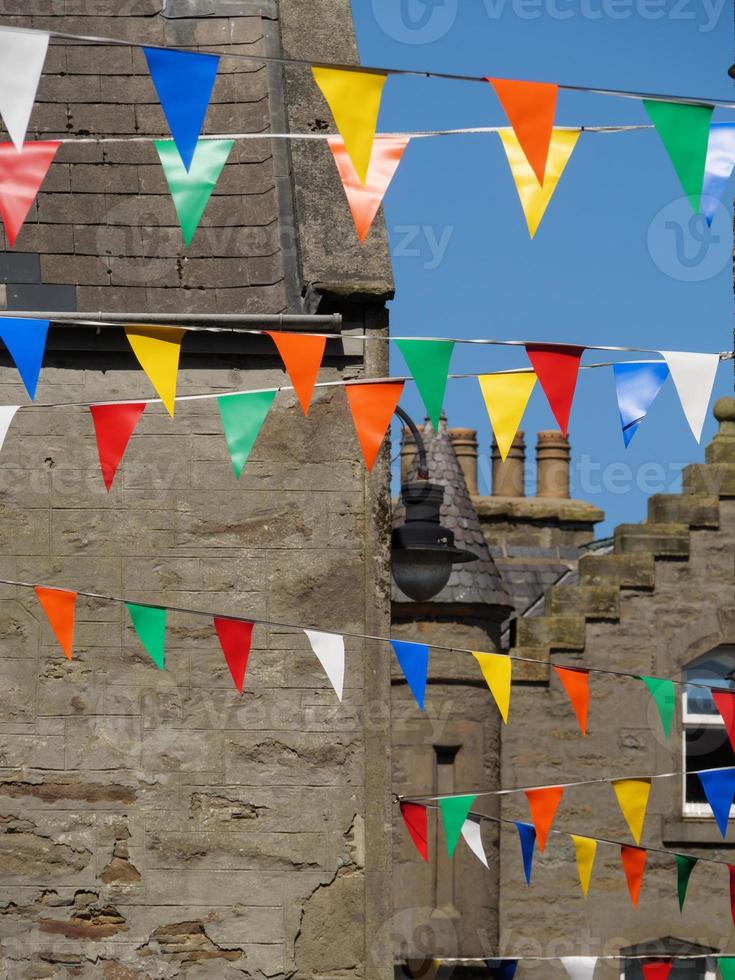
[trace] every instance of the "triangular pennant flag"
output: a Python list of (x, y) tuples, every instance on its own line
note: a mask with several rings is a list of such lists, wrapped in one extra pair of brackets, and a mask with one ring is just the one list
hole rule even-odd
[(621, 859), (625, 874), (632, 905), (637, 908), (641, 886), (646, 864), (647, 850), (636, 847), (621, 845)]
[(11, 143), (0, 143), (0, 211), (9, 245), (12, 249), (61, 143), (54, 141), (37, 141), (24, 144), (18, 151)]
[(429, 659), (429, 646), (405, 641), (391, 640), (391, 644), (409, 687), (413, 694), (420, 708), (424, 709), (425, 696)]
[(590, 888), (591, 876), (597, 849), (597, 842), (595, 839), (574, 835), (570, 835), (571, 839), (574, 845), (580, 882), (583, 893), (586, 897)]
[(668, 364), (683, 410), (695, 439), (700, 441), (719, 362), (719, 354), (660, 351)]
[(630, 441), (647, 414), (669, 374), (669, 367), (664, 363), (645, 363), (621, 362), (613, 366), (619, 412), (625, 446), (629, 445)]
[(674, 681), (641, 675), (638, 677), (646, 686), (658, 709), (665, 736), (669, 738), (675, 711), (676, 695)]
[(408, 136), (396, 137), (376, 136), (373, 143), (372, 152), (366, 180), (361, 182), (356, 172), (343, 141), (337, 137), (330, 137), (327, 144), (333, 155), (356, 228), (359, 242), (364, 243), (386, 193), (394, 177), (410, 139)]
[(0, 409), (0, 451), (2, 448), (10, 426), (17, 411), (20, 406), (2, 406)]
[(554, 130), (551, 142), (544, 181), (540, 183), (528, 162), (515, 134), (509, 131), (501, 131), (499, 134), (508, 162), (527, 224), (530, 236), (533, 239), (580, 137), (580, 131), (570, 131)]
[(547, 160), (549, 155), (558, 93), (557, 84), (531, 82), (492, 78), (488, 78), (503, 108), (525, 157), (539, 184), (543, 186), (547, 169)]
[(340, 635), (305, 629), (304, 631), (314, 652), (321, 664), (340, 701), (342, 702), (344, 681), (345, 659), (344, 638)]
[(387, 78), (386, 74), (360, 71), (354, 71), (314, 66), (312, 70), (313, 76), (327, 103), (358, 178), (363, 185), (367, 182), (372, 151), (383, 89)]
[(722, 980), (735, 980), (735, 957), (718, 957), (718, 966)]
[(458, 796), (439, 798), (438, 802), (442, 817), (448, 854), (451, 858), (461, 835), (462, 829), (468, 814), (476, 798), (476, 795)]
[(196, 146), (190, 168), (185, 168), (174, 141), (155, 141), (155, 145), (170, 191), (186, 246), (190, 245), (234, 144), (234, 140), (218, 140), (200, 139)]
[(536, 373), (529, 372), (479, 375), (478, 379), (501, 459), (505, 461), (516, 435), (537, 379)]
[(717, 690), (712, 687), (711, 692), (712, 698), (722, 718), (728, 734), (733, 749), (735, 752), (735, 691), (725, 690)]
[(584, 347), (527, 344), (526, 348), (527, 354), (547, 397), (550, 406), (563, 434), (567, 435), (569, 418), (577, 382), (580, 360), (584, 351)]
[(181, 344), (185, 333), (185, 329), (153, 326), (149, 327), (137, 326), (125, 326), (126, 337), (140, 365), (148, 377), (170, 415), (174, 416), (177, 379)]
[(595, 973), (598, 957), (591, 957), (573, 956), (571, 957), (562, 957), (561, 961), (569, 976), (574, 980), (592, 980)]
[(665, 147), (684, 191), (695, 213), (699, 212), (713, 107), (706, 105), (695, 105), (649, 100), (643, 100), (645, 109)]
[(322, 363), (327, 337), (294, 333), (267, 332), (275, 344), (300, 402), (304, 415), (308, 413), (313, 392)]
[(485, 962), (489, 972), (489, 976), (490, 980), (512, 980), (515, 976), (517, 968), (518, 960), (512, 959), (487, 959)]
[(126, 606), (136, 633), (143, 647), (160, 670), (164, 670), (166, 620), (167, 612), (165, 608), (142, 605), (126, 602)]
[(542, 855), (545, 849), (547, 837), (564, 792), (562, 787), (548, 787), (538, 789), (526, 790), (525, 794), (528, 800), (530, 813), (536, 832), (539, 849)]
[(132, 435), (146, 407), (146, 403), (123, 403), (107, 405), (89, 405), (93, 420), (102, 475), (107, 491), (109, 492), (117, 470)]
[(483, 863), (486, 868), (490, 868), (487, 859), (481, 836), (481, 822), (474, 818), (468, 818), (462, 826), (461, 834), (463, 838), (477, 858)]
[(531, 883), (533, 858), (536, 838), (536, 831), (533, 826), (516, 820), (515, 823), (519, 836), (521, 848), (525, 880), (529, 886)]
[(712, 123), (710, 129), (701, 200), (701, 210), (705, 215), (708, 225), (712, 223), (717, 207), (735, 166), (735, 123)]
[(15, 364), (30, 398), (34, 400), (45, 351), (49, 324), (48, 320), (25, 319), (0, 316), (0, 339), (7, 349)]
[(239, 478), (277, 394), (276, 390), (247, 392), (233, 395), (220, 396), (217, 401), (222, 420), (226, 440), (236, 477)]
[(668, 960), (659, 959), (653, 960), (641, 961), (641, 964), (644, 980), (667, 980), (673, 967), (673, 960)]
[(207, 112), (219, 64), (219, 56), (171, 49), (143, 47), (150, 74), (174, 141), (186, 171), (190, 169)]
[(507, 655), (472, 652), (480, 667), (484, 678), (493, 696), (504, 722), (507, 724), (510, 704), (512, 673), (512, 661)]
[(624, 779), (614, 780), (612, 784), (620, 808), (636, 844), (640, 843), (651, 787), (651, 778), (646, 779)]
[(681, 912), (683, 910), (690, 878), (698, 859), (683, 855), (676, 854), (677, 876), (677, 887), (678, 901)]
[(415, 846), (424, 861), (428, 863), (428, 819), (426, 806), (414, 803), (400, 802), (400, 810), (404, 823)]
[(698, 777), (723, 839), (726, 838), (731, 807), (735, 796), (735, 767), (726, 769), (714, 769), (710, 771), (701, 771), (697, 773)]
[(432, 340), (396, 340), (395, 343), (405, 360), (424, 403), (425, 409), (435, 431), (438, 431), (452, 354), (454, 349), (454, 341)]
[(731, 915), (734, 925), (735, 923), (735, 865), (728, 864), (730, 891), (730, 897)]
[(345, 389), (357, 435), (368, 471), (372, 470), (379, 450), (403, 391), (404, 382), (387, 382), (362, 384), (358, 383), (346, 384)]
[(217, 617), (212, 617), (225, 659), (236, 687), (240, 694), (243, 694), (245, 676), (251, 645), (254, 623)]
[(49, 34), (45, 32), (2, 27), (0, 31), (0, 113), (17, 152), (22, 149), (48, 49)]
[(52, 628), (53, 632), (67, 659), (71, 660), (73, 655), (73, 645), (75, 614), (75, 606), (77, 598), (77, 593), (72, 591), (35, 586), (35, 592)]
[(559, 678), (572, 705), (576, 717), (583, 735), (587, 735), (587, 723), (589, 704), (589, 672), (583, 669), (567, 668), (554, 666), (554, 670)]

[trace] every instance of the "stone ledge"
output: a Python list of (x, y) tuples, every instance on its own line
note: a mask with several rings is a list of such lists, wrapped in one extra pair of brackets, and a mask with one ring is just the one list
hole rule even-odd
[(713, 819), (704, 817), (688, 818), (678, 817), (680, 818), (664, 818), (662, 822), (662, 841), (665, 846), (682, 844), (687, 845), (699, 845), (716, 846), (720, 849), (732, 849), (735, 845), (731, 842), (724, 841)]
[(594, 524), (604, 520), (604, 511), (585, 501), (561, 498), (472, 496), (472, 501), (480, 518), (498, 520), (553, 521), (561, 523), (580, 524)]
[(585, 649), (585, 621), (582, 616), (547, 615), (543, 616), (517, 619), (517, 638), (519, 646), (548, 647), (549, 650), (573, 650), (580, 651)]
[(569, 585), (552, 586), (546, 593), (547, 604), (546, 608), (549, 615), (584, 615), (587, 620), (617, 620), (619, 616), (619, 590), (617, 586)]
[(691, 464), (683, 469), (683, 491), (687, 494), (716, 494), (720, 497), (735, 497), (735, 463), (719, 463)]
[(585, 585), (593, 585), (600, 586), (614, 583), (618, 588), (639, 589), (653, 589), (655, 584), (655, 571), (653, 555), (643, 553), (631, 555), (616, 555), (612, 554), (600, 555), (588, 554), (581, 557), (579, 564), (580, 584)]
[(686, 559), (689, 555), (689, 525), (677, 523), (658, 523), (654, 524), (622, 524), (615, 529), (614, 540), (615, 553), (648, 553), (661, 558), (673, 558)]
[(651, 523), (664, 523), (669, 522), (686, 524), (691, 527), (718, 528), (720, 523), (719, 504), (719, 499), (716, 495), (706, 494), (657, 494), (650, 497), (648, 503), (648, 515)]

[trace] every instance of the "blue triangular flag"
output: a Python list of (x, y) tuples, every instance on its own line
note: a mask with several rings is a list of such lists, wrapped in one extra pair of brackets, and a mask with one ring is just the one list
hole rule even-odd
[(190, 169), (197, 143), (202, 130), (219, 64), (219, 56), (170, 49), (143, 47), (149, 70), (172, 135), (186, 170)]
[(735, 123), (713, 123), (710, 128), (709, 138), (701, 200), (701, 209), (706, 218), (708, 225), (711, 225), (719, 202), (735, 166)]
[(620, 417), (625, 445), (627, 447), (658, 394), (669, 373), (668, 365), (664, 362), (639, 363), (631, 362), (621, 362), (614, 365), (614, 373)]
[(536, 836), (535, 826), (516, 821), (515, 824), (519, 834), (523, 860), (525, 878), (528, 885), (531, 885), (531, 876)]
[(395, 640), (391, 640), (391, 643), (407, 682), (420, 708), (424, 710), (425, 691), (428, 671), (429, 655), (429, 649), (427, 645)]
[(723, 838), (727, 836), (728, 823), (731, 805), (735, 794), (735, 768), (699, 772), (698, 776)]
[(13, 360), (31, 399), (35, 398), (38, 381), (45, 351), (49, 322), (45, 320), (0, 317), (0, 339), (5, 345)]
[(513, 980), (517, 969), (518, 960), (510, 959), (487, 959), (485, 962), (489, 972), (489, 976), (495, 980)]

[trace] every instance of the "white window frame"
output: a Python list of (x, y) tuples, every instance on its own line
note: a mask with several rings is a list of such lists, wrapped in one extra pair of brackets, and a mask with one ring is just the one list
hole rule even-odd
[[(700, 727), (719, 729), (726, 735), (726, 728), (719, 713), (713, 714), (688, 713), (688, 689), (685, 685), (682, 696), (682, 733), (681, 744), (682, 772), (687, 773), (686, 744), (687, 728)], [(682, 798), (682, 816), (694, 819), (699, 818), (714, 818), (713, 812), (708, 803), (704, 802), (695, 803), (686, 801), (686, 784), (687, 776), (683, 775), (681, 784)], [(729, 819), (735, 819), (735, 801), (730, 810)], [(696, 680), (689, 682), (696, 685)]]
[[(717, 980), (716, 964), (715, 957), (706, 956), (705, 967), (704, 980)], [(619, 980), (626, 980), (625, 972), (626, 968), (626, 961), (622, 959), (620, 967)], [(672, 958), (675, 960), (676, 956), (672, 954)]]

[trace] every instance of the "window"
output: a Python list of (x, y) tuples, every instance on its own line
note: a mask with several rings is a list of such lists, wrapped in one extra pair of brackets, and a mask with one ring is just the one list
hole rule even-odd
[[(455, 900), (455, 864), (448, 856), (442, 837), (441, 820), (437, 818), (435, 825), (436, 838), (434, 842), (434, 876), (433, 887), (434, 907), (450, 915), (456, 915)], [(450, 795), (456, 792), (455, 779), (455, 760), (460, 747), (456, 746), (435, 746), (434, 769), (434, 795)]]
[[(716, 968), (714, 958), (709, 957), (705, 959), (687, 960), (676, 960), (669, 976), (669, 980), (716, 980)], [(645, 980), (639, 960), (624, 960), (620, 975), (620, 980)]]
[[(666, 936), (655, 940), (642, 942), (619, 950), (623, 957), (620, 967), (620, 980), (645, 980), (639, 956), (654, 959), (665, 958), (674, 960), (673, 967), (669, 975), (669, 980), (716, 980), (716, 951), (713, 947), (670, 936)], [(688, 956), (697, 958), (691, 959), (683, 959)]]
[[(712, 815), (700, 782), (694, 773), (698, 770), (735, 765), (735, 756), (720, 715), (708, 690), (701, 687), (683, 687), (682, 703), (683, 735), (682, 742), (684, 779), (683, 794), (683, 815), (693, 817), (708, 817)], [(731, 687), (732, 680), (731, 675), (735, 669), (735, 645), (721, 645), (689, 664), (683, 671), (683, 680), (707, 685), (713, 687)]]

